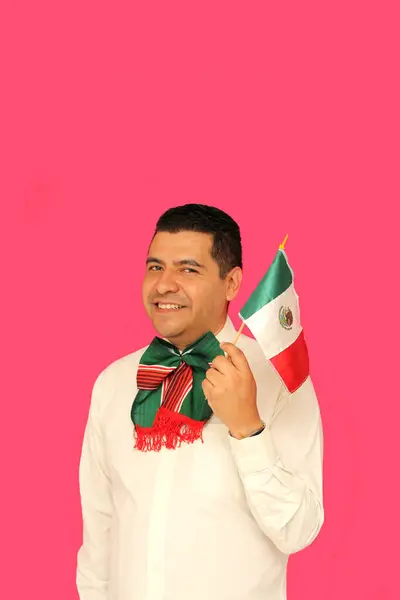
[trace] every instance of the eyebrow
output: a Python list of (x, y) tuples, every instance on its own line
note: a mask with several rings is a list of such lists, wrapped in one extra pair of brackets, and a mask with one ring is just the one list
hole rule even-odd
[[(178, 261), (174, 261), (173, 264), (177, 266), (182, 266), (187, 265), (196, 267), (201, 269), (205, 269), (207, 268), (196, 261), (197, 260), (191, 259), (183, 259)], [(160, 259), (153, 257), (148, 257), (146, 260), (146, 264), (153, 263), (159, 264), (161, 265), (165, 265), (165, 262)]]

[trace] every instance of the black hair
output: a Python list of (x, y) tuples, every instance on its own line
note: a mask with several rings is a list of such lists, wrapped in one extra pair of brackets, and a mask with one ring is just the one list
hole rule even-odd
[(215, 207), (202, 204), (186, 204), (169, 209), (161, 215), (157, 222), (154, 235), (159, 232), (177, 233), (184, 231), (190, 231), (209, 234), (213, 236), (212, 256), (219, 266), (221, 279), (224, 279), (230, 270), (237, 266), (242, 268), (242, 249), (240, 228), (233, 218), (223, 211)]

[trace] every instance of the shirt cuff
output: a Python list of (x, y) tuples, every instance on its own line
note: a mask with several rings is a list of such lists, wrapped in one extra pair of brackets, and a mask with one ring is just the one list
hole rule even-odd
[(272, 467), (280, 460), (272, 438), (270, 430), (266, 427), (263, 432), (256, 436), (239, 439), (229, 436), (229, 441), (232, 453), (240, 473), (244, 475), (258, 471), (261, 471)]

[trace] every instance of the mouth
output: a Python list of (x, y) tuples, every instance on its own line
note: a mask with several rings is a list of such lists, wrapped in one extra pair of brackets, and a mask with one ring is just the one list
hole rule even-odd
[(178, 304), (157, 302), (153, 304), (156, 308), (157, 312), (163, 313), (172, 312), (177, 312), (186, 307)]

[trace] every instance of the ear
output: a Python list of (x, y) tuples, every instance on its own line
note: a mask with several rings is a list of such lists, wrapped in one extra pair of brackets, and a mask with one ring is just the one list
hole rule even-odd
[(235, 267), (228, 273), (225, 279), (226, 283), (226, 298), (229, 302), (233, 300), (236, 296), (240, 288), (242, 280), (243, 273), (241, 267)]

